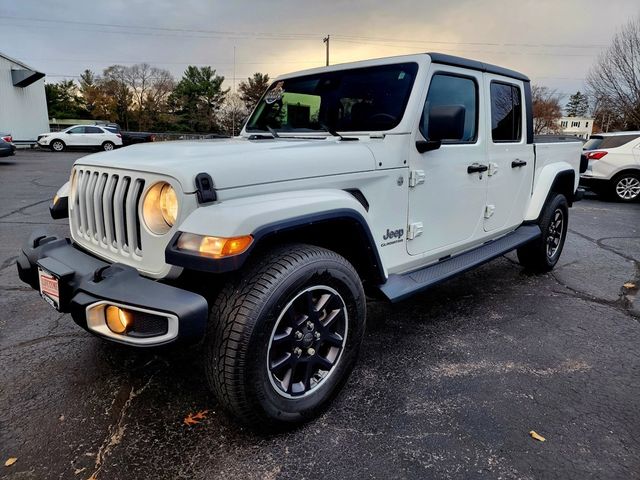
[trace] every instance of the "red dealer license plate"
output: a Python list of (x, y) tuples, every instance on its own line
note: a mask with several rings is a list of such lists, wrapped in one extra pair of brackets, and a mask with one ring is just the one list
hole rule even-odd
[(38, 268), (39, 277), (40, 293), (44, 300), (57, 310), (60, 310), (60, 305), (59, 282), (57, 277), (42, 268)]

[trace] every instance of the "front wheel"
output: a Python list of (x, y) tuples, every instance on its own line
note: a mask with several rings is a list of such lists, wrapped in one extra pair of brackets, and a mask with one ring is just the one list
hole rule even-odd
[(640, 173), (635, 173), (630, 172), (621, 174), (614, 178), (611, 184), (611, 193), (618, 201), (627, 202), (631, 202), (640, 199)]
[(537, 272), (547, 272), (553, 269), (560, 257), (566, 238), (568, 227), (568, 204), (565, 196), (561, 194), (556, 194), (547, 203), (540, 217), (539, 224), (542, 234), (539, 238), (521, 247), (517, 251), (517, 255), (521, 265), (530, 270)]
[(272, 251), (253, 261), (238, 279), (229, 283), (219, 295), (211, 310), (207, 340), (206, 372), (210, 386), (223, 406), (243, 422), (258, 428), (303, 422), (314, 418), (325, 409), (344, 384), (355, 364), (365, 328), (366, 307), (364, 291), (357, 273), (347, 260), (332, 251), (309, 245), (290, 245)]

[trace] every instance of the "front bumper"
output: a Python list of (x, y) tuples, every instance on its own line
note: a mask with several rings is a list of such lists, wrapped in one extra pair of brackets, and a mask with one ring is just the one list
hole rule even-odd
[[(195, 342), (202, 338), (205, 332), (208, 315), (208, 305), (205, 298), (192, 292), (142, 277), (134, 268), (120, 264), (109, 264), (90, 255), (73, 246), (69, 239), (52, 236), (37, 230), (31, 236), (18, 257), (17, 266), (20, 279), (36, 290), (40, 290), (38, 270), (43, 270), (54, 275), (58, 279), (59, 291), (59, 311), (70, 313), (75, 322), (88, 331), (108, 340), (135, 346), (155, 346), (178, 342)], [(153, 313), (158, 321), (162, 317), (166, 318), (167, 324), (163, 331), (156, 334), (148, 331), (143, 335), (115, 334), (107, 329), (105, 325), (97, 325), (88, 308), (97, 305), (114, 305), (140, 312), (148, 325), (149, 312)]]

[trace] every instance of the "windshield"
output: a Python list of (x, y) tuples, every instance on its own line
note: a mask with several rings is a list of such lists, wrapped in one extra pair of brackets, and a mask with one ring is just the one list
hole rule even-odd
[(392, 129), (399, 124), (407, 104), (418, 68), (415, 62), (329, 72), (277, 81), (272, 85), (263, 97), (248, 122), (246, 131), (266, 131), (270, 128), (277, 131), (292, 132), (307, 132), (332, 130), (345, 132), (366, 131), (380, 131)]
[(598, 136), (593, 136), (583, 145), (583, 150), (608, 149), (619, 147), (638, 138), (640, 135), (636, 134), (631, 134), (627, 135)]

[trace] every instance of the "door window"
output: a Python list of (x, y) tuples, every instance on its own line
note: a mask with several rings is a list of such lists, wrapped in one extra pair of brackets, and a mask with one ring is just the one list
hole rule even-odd
[(66, 133), (76, 134), (80, 134), (85, 133), (85, 127), (79, 126), (80, 127), (75, 127), (67, 131), (69, 132)]
[(522, 137), (522, 113), (521, 92), (519, 87), (514, 85), (497, 82), (491, 82), (490, 92), (491, 102), (492, 140), (495, 142), (519, 142)]
[(104, 133), (101, 128), (88, 126), (89, 127), (85, 127), (85, 133), (92, 134), (102, 134)]
[(420, 123), (420, 130), (425, 139), (429, 140), (429, 119), (432, 115), (434, 110), (443, 107), (462, 107), (464, 116), (464, 128), (457, 139), (449, 140), (442, 143), (474, 143), (477, 137), (478, 98), (477, 85), (474, 79), (445, 73), (435, 73), (431, 80)]

